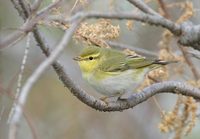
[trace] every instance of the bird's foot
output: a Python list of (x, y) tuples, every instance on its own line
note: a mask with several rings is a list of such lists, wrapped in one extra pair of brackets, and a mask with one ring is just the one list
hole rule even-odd
[(105, 102), (107, 106), (108, 105), (108, 101), (106, 99), (110, 98), (106, 96), (103, 97), (101, 97), (100, 100), (104, 102), (104, 104)]
[(128, 99), (119, 97), (118, 96), (117, 101), (126, 101)]

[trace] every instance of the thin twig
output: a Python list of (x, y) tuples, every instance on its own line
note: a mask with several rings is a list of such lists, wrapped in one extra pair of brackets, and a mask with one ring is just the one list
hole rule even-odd
[(164, 0), (157, 0), (158, 3), (161, 9), (164, 14), (164, 17), (168, 19), (170, 18), (169, 14), (167, 10), (164, 2), (162, 1)]
[(76, 0), (73, 6), (70, 11), (71, 14), (78, 3), (79, 1), (80, 0)]
[(188, 54), (189, 54), (193, 57), (200, 60), (200, 51), (190, 50), (189, 49)]
[(128, 1), (139, 9), (145, 13), (153, 15), (161, 16), (159, 14), (152, 9), (146, 4), (142, 1), (140, 0), (126, 0)]
[(188, 55), (188, 53), (186, 49), (179, 45), (179, 48), (181, 51), (186, 63), (187, 63), (192, 72), (193, 76), (196, 81), (199, 79), (200, 79), (200, 75), (198, 71), (193, 63)]
[[(24, 55), (23, 57), (21, 66), (20, 71), (18, 75), (17, 86), (15, 97), (15, 99), (17, 99), (19, 95), (21, 87), (22, 80), (25, 67), (26, 61), (27, 63), (27, 58), (30, 46), (31, 34), (30, 32), (27, 37), (27, 43), (25, 48)], [(10, 121), (13, 115), (14, 110), (16, 106), (16, 103), (14, 103), (12, 108), (9, 114), (8, 122), (6, 123), (10, 123)]]
[(35, 13), (39, 8), (43, 0), (35, 0), (35, 1), (31, 6), (31, 13)]
[(106, 43), (114, 48), (120, 49), (124, 49), (127, 48), (132, 50), (139, 54), (145, 55), (146, 56), (157, 57), (157, 54), (156, 53), (149, 50), (148, 50), (138, 47), (130, 45), (124, 44), (117, 42), (110, 41), (106, 41)]
[(3, 115), (5, 111), (5, 106), (2, 106), (2, 108), (0, 112), (0, 122), (1, 122)]
[[(157, 99), (156, 96), (151, 97), (153, 98), (153, 100), (160, 112), (161, 116), (165, 116), (163, 114), (162, 108)], [(149, 75), (147, 77), (155, 83), (158, 83), (159, 81), (153, 77)]]

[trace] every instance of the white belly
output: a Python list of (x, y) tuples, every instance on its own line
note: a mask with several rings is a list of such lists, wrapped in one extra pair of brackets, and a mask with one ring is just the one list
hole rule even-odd
[(144, 75), (139, 74), (134, 74), (135, 71), (131, 70), (128, 70), (120, 74), (112, 76), (108, 78), (103, 79), (99, 81), (98, 81), (92, 76), (91, 76), (87, 79), (89, 83), (90, 84), (91, 84), (93, 88), (95, 88), (98, 92), (102, 94), (110, 97), (113, 96), (119, 96), (123, 95), (123, 94), (128, 92), (132, 92), (136, 89), (143, 79), (145, 74), (144, 72)]

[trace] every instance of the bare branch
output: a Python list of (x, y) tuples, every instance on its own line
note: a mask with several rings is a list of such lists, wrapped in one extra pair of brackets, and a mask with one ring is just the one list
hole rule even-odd
[(181, 24), (181, 27), (182, 33), (178, 41), (181, 45), (188, 46), (190, 46), (200, 51), (200, 25), (193, 25), (193, 23), (191, 22), (184, 22), (185, 23)]
[[(17, 30), (2, 40), (0, 42), (0, 49), (4, 48), (8, 46), (17, 40), (24, 35), (25, 35), (29, 32), (32, 31), (35, 26), (38, 22), (39, 21), (43, 19), (52, 9), (53, 8), (57, 7), (60, 3), (63, 0), (57, 0), (57, 1), (51, 4), (47, 7), (38, 12), (36, 16), (34, 18), (30, 17), (28, 17), (25, 23)], [(24, 18), (24, 15), (26, 20), (25, 12), (24, 13), (22, 17)], [(15, 6), (18, 7), (20, 6)], [(27, 13), (29, 12), (26, 12), (26, 14)], [(14, 3), (16, 3), (15, 1)], [(24, 5), (23, 3), (22, 5)], [(28, 11), (30, 10), (26, 10)]]
[(31, 12), (36, 12), (40, 6), (43, 0), (35, 0), (35, 1), (31, 6)]
[[(31, 34), (30, 32), (27, 37), (27, 42), (26, 47), (24, 53), (23, 59), (21, 65), (20, 71), (18, 75), (17, 86), (15, 97), (15, 99), (17, 99), (19, 95), (21, 87), (22, 80), (25, 67), (25, 65), (27, 61), (28, 54), (30, 46)], [(14, 103), (12, 108), (9, 114), (8, 121), (9, 124), (11, 118), (13, 115), (14, 110), (16, 105), (16, 103)]]
[(28, 10), (24, 10), (24, 2), (20, 0), (11, 0), (11, 2), (12, 2), (14, 7), (15, 7), (18, 12), (19, 15), (25, 20), (28, 18), (29, 12)]
[(198, 71), (193, 63), (188, 55), (188, 52), (184, 47), (180, 46), (179, 47), (182, 53), (186, 63), (187, 63), (192, 72), (193, 76), (196, 81), (199, 79), (200, 79), (200, 75)]
[(158, 3), (164, 15), (164, 18), (165, 16), (168, 20), (169, 18), (170, 17), (165, 5), (166, 4), (162, 1), (164, 0), (157, 0)]
[(63, 0), (56, 0), (56, 1), (46, 7), (37, 13), (37, 16), (41, 18), (42, 18), (48, 14), (52, 9), (58, 7), (61, 3)]
[(151, 25), (161, 26), (168, 29), (169, 30), (174, 34), (178, 36), (179, 35), (181, 34), (181, 30), (180, 25), (178, 25), (169, 20), (159, 16), (154, 15), (150, 15), (141, 13), (133, 13), (127, 12), (115, 13), (109, 13), (91, 12), (86, 13), (80, 12), (76, 14), (69, 19), (63, 19), (63, 17), (56, 16), (52, 17), (50, 17), (47, 19), (57, 21), (63, 23), (72, 23), (78, 19), (82, 19), (83, 20), (93, 18), (102, 18), (109, 19), (126, 20), (134, 20), (139, 21), (145, 23), (147, 23)]
[(0, 43), (0, 49), (4, 48), (11, 45), (11, 43), (12, 45), (14, 41), (15, 42), (20, 38), (26, 35), (27, 32), (31, 31), (31, 30), (34, 26), (35, 25), (31, 23), (33, 22), (28, 19), (20, 28), (20, 29), (17, 30), (8, 36), (5, 37)]
[(128, 1), (139, 9), (145, 13), (153, 15), (161, 16), (159, 14), (152, 9), (146, 4), (142, 1), (140, 0), (126, 0)]
[(118, 48), (123, 49), (127, 48), (132, 50), (139, 54), (140, 54), (153, 57), (157, 57), (157, 53), (155, 53), (151, 51), (149, 51), (145, 49), (137, 47), (135, 47), (131, 45), (124, 44), (117, 42), (110, 41), (106, 41), (106, 43), (114, 48), (120, 49)]
[(190, 50), (187, 52), (192, 56), (200, 60), (200, 51)]

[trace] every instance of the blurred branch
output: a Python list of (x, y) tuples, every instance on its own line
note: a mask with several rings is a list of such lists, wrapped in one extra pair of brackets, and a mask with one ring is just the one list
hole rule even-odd
[(170, 17), (165, 5), (166, 4), (162, 1), (164, 0), (157, 0), (158, 3), (163, 13), (165, 18), (169, 19), (169, 17)]
[(196, 81), (199, 79), (200, 79), (200, 75), (198, 71), (193, 63), (190, 58), (188, 54), (187, 49), (183, 48), (185, 47), (179, 46), (180, 49), (182, 53), (186, 63), (187, 63), (192, 72), (193, 76)]
[(39, 8), (43, 0), (34, 0), (36, 1), (32, 4), (30, 10), (31, 8), (31, 13), (32, 13), (36, 12)]
[(161, 16), (147, 5), (147, 4), (140, 0), (126, 0), (128, 1), (139, 9), (145, 13), (153, 15)]
[[(17, 99), (19, 95), (21, 88), (22, 80), (25, 67), (25, 63), (26, 64), (29, 51), (30, 46), (31, 34), (30, 32), (27, 37), (27, 43), (25, 49), (24, 54), (20, 68), (20, 72), (18, 73), (17, 86), (16, 92), (15, 95), (15, 99)], [(8, 119), (8, 123), (10, 123), (10, 121), (13, 115), (14, 109), (15, 109), (16, 103), (14, 103), (10, 111)]]
[(200, 60), (200, 51), (190, 50), (187, 52), (192, 56)]
[(181, 27), (182, 33), (179, 37), (178, 41), (181, 45), (185, 46), (189, 46), (194, 48), (195, 49), (200, 51), (200, 25), (193, 25), (193, 23), (188, 21), (189, 22), (185, 22), (181, 24)]
[[(51, 4), (37, 13), (36, 14), (35, 16), (26, 15), (30, 13), (30, 10), (26, 10), (26, 12), (20, 11), (23, 10), (22, 5), (21, 7), (18, 5), (15, 6), (18, 11), (25, 21), (25, 23), (17, 30), (0, 41), (0, 49), (4, 48), (8, 46), (23, 36), (25, 36), (28, 32), (32, 31), (36, 24), (46, 16), (51, 10), (59, 5), (62, 0), (57, 0), (57, 1)], [(18, 4), (18, 2), (14, 1), (13, 0), (13, 5)], [(19, 0), (19, 3), (23, 3), (21, 4), (24, 5), (24, 3)]]
[(140, 54), (153, 57), (157, 57), (157, 53), (155, 53), (151, 51), (138, 47), (135, 47), (131, 45), (123, 44), (118, 42), (110, 41), (106, 41), (107, 44), (111, 46), (113, 47), (111, 48), (122, 49), (127, 49), (127, 48), (132, 50), (139, 54)]

